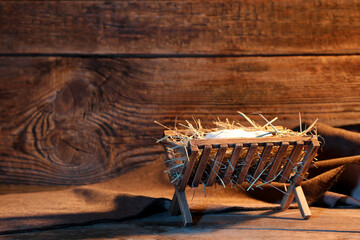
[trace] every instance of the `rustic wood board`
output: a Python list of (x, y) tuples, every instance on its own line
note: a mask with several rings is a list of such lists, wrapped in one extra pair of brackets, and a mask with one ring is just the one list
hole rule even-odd
[(360, 213), (360, 209), (328, 209), (312, 207), (313, 216), (308, 220), (299, 220), (299, 214), (298, 209), (291, 209), (283, 212), (277, 211), (252, 211), (199, 215), (194, 215), (195, 223), (191, 228), (187, 228), (181, 227), (181, 216), (171, 216), (166, 212), (140, 219), (136, 219), (131, 221), (102, 223), (86, 226), (71, 227), (42, 231), (38, 231), (4, 235), (4, 237), (20, 239), (30, 239), (34, 238), (41, 239), (82, 239), (86, 238), (95, 239), (175, 239), (204, 239), (208, 240), (217, 239), (290, 239), (359, 239), (360, 232), (358, 226)]
[(119, 175), (145, 162), (159, 158), (163, 152), (162, 148), (152, 137), (161, 137), (163, 128), (153, 123), (154, 119), (172, 126), (175, 117), (179, 116), (179, 120), (191, 119), (192, 116), (203, 119), (204, 124), (209, 124), (218, 116), (239, 120), (238, 110), (248, 113), (260, 111), (269, 118), (278, 116), (286, 126), (295, 126), (298, 122), (298, 112), (302, 112), (304, 120), (313, 120), (317, 117), (322, 122), (334, 125), (357, 123), (360, 116), (360, 56), (329, 57), (278, 57), (262, 58), (256, 57), (232, 58), (91, 58), (33, 57), (0, 57), (0, 158), (0, 181), (4, 183), (59, 184), (81, 184), (100, 181)]
[(304, 2), (300, 0), (290, 0), (276, 1), (272, 0), (240, 1), (143, 1), (1, 1), (0, 6), (0, 22), (4, 23), (0, 26), (0, 53), (7, 54), (37, 53), (58, 54), (211, 54), (261, 55), (324, 54), (360, 54), (360, 21), (360, 1), (338, 0), (325, 0)]

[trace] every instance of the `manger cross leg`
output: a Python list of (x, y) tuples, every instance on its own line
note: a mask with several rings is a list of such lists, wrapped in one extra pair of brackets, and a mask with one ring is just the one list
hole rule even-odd
[(181, 212), (182, 217), (184, 226), (188, 226), (192, 225), (192, 217), (188, 204), (185, 193), (184, 191), (180, 191), (176, 188), (175, 187), (175, 192), (173, 198), (171, 202), (170, 211), (170, 215), (175, 216), (173, 215), (178, 215), (179, 211)]

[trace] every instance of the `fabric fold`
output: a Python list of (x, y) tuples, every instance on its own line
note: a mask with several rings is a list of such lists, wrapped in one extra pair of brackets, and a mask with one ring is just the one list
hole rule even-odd
[[(49, 190), (39, 192), (8, 194), (0, 195), (0, 233), (20, 232), (35, 229), (48, 229), (63, 226), (73, 226), (108, 221), (122, 221), (168, 210), (174, 192), (174, 188), (164, 173), (165, 168), (163, 162), (163, 157), (158, 160), (113, 179), (100, 183), (54, 191)], [(315, 162), (309, 170), (308, 178), (303, 183), (303, 188), (308, 201), (330, 207), (347, 204), (353, 207), (359, 207), (360, 175), (360, 133), (358, 133), (319, 124), (318, 129), (319, 134), (323, 137), (326, 143), (323, 148), (323, 152), (319, 152), (319, 161)], [(229, 187), (224, 188), (220, 186), (209, 188), (199, 187), (195, 189), (187, 188), (186, 192), (191, 211), (204, 213), (237, 210), (278, 209), (286, 185), (282, 184), (264, 185), (264, 187), (246, 191)], [(245, 183), (242, 188), (249, 187)]]

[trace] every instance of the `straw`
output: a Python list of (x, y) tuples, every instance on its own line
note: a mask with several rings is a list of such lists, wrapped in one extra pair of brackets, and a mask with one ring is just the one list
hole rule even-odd
[[(300, 112), (299, 116), (300, 132), (293, 131), (280, 126), (274, 126), (273, 124), (278, 118), (277, 116), (270, 121), (260, 113), (256, 113), (267, 122), (263, 126), (259, 125), (242, 112), (237, 112), (250, 124), (250, 128), (234, 121), (230, 121), (227, 117), (224, 122), (218, 118), (213, 123), (216, 128), (207, 128), (203, 127), (199, 119), (192, 118), (192, 121), (185, 120), (184, 123), (179, 123), (177, 117), (175, 120), (174, 128), (172, 129), (156, 121), (153, 121), (167, 130), (171, 131), (171, 134), (158, 139), (157, 142), (171, 142), (177, 145), (167, 149), (167, 151), (174, 151), (174, 158), (168, 159), (163, 163), (173, 162), (177, 165), (171, 165), (168, 169), (164, 171), (171, 175), (171, 182), (174, 182), (182, 177), (182, 173), (189, 159), (188, 146), (190, 140), (204, 139), (208, 133), (221, 130), (232, 129), (240, 129), (248, 132), (257, 131), (262, 131), (266, 132), (263, 136), (272, 137), (299, 136), (304, 136), (314, 131), (316, 136), (316, 130), (315, 126), (318, 120), (317, 119), (307, 128), (303, 132), (301, 126), (302, 122)], [(257, 151), (257, 156), (252, 162), (246, 180), (251, 184), (245, 189), (237, 183), (237, 178), (242, 169), (242, 167), (249, 147), (244, 147), (240, 154), (237, 161), (233, 164), (230, 163), (231, 154), (234, 148), (229, 147), (226, 152), (222, 162), (214, 161), (217, 151), (211, 151), (210, 155), (200, 182), (204, 184), (204, 194), (206, 197), (206, 188), (205, 184), (211, 172), (214, 171), (216, 175), (217, 183), (225, 187), (224, 179), (226, 170), (230, 168), (233, 173), (228, 181), (233, 189), (238, 187), (247, 192), (255, 186), (261, 189), (261, 186), (269, 184), (273, 187), (270, 183), (280, 176), (284, 169), (284, 165), (280, 166), (281, 171), (272, 179), (268, 181), (264, 181), (275, 156), (278, 150), (278, 146), (274, 146), (271, 151), (265, 167), (255, 179), (250, 171), (254, 172), (261, 161), (260, 155), (263, 150), (259, 147)], [(300, 159), (296, 164), (291, 161), (289, 162), (293, 167), (289, 176), (293, 176), (298, 170), (302, 163), (303, 156), (305, 155), (305, 151), (302, 151)], [(195, 164), (189, 179), (193, 178), (200, 160), (202, 149), (195, 160)], [(288, 160), (281, 163), (282, 165), (288, 161), (293, 148), (289, 147), (283, 158)], [(219, 173), (213, 170), (215, 163), (219, 169)], [(181, 151), (176, 149), (180, 147), (184, 148)], [(260, 184), (255, 184), (260, 180)], [(283, 192), (280, 188), (279, 191)]]

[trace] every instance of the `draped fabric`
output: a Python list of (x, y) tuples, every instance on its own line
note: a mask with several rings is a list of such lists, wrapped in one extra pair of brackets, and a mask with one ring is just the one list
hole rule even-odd
[[(73, 226), (108, 221), (124, 221), (168, 210), (175, 189), (164, 172), (165, 168), (163, 163), (164, 155), (157, 160), (106, 182), (57, 190), (50, 189), (27, 193), (12, 193), (0, 195), (0, 233), (19, 232), (34, 229), (49, 229), (61, 226)], [(342, 205), (347, 205), (356, 208), (360, 207), (360, 139), (359, 126), (347, 126), (343, 128), (335, 128), (322, 124), (318, 124), (318, 132), (325, 144), (319, 152), (318, 159), (309, 170), (308, 178), (302, 185), (309, 204), (327, 207), (336, 207)], [(224, 188), (220, 186), (208, 188), (199, 187), (195, 189), (187, 188), (186, 193), (191, 211), (204, 213), (237, 210), (279, 209), (279, 203), (283, 195), (284, 184), (275, 184), (273, 185), (265, 185), (260, 189), (245, 191), (228, 187)]]

